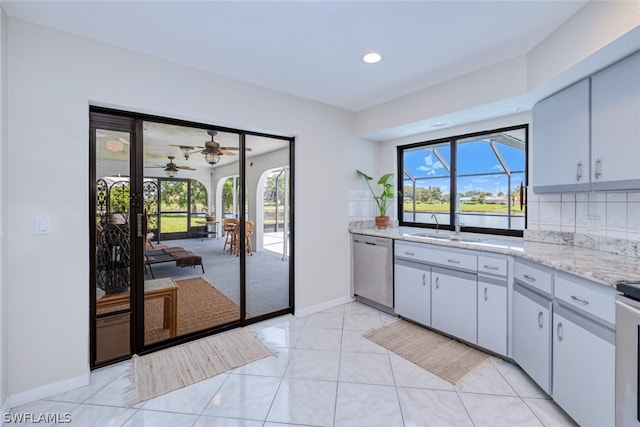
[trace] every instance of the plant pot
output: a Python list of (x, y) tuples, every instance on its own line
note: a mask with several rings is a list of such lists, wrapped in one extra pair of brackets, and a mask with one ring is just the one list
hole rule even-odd
[(376, 225), (378, 229), (387, 229), (389, 226), (390, 218), (387, 216), (376, 216), (375, 219)]

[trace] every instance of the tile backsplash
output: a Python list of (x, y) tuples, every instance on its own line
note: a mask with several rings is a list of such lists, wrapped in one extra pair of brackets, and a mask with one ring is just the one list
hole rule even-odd
[(543, 194), (538, 195), (530, 193), (527, 205), (528, 223), (528, 229), (533, 230), (575, 233), (598, 237), (636, 241), (640, 241), (640, 191), (638, 192), (614, 192)]

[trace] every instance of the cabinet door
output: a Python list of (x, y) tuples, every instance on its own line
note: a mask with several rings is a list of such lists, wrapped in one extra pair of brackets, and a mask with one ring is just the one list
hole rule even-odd
[(478, 286), (478, 345), (496, 353), (507, 356), (507, 291), (506, 282), (504, 286), (483, 282), (479, 279)]
[(513, 294), (513, 316), (512, 347), (513, 357), (517, 364), (547, 393), (551, 393), (551, 317), (550, 302), (526, 290), (520, 290), (517, 284)]
[(615, 422), (615, 346), (585, 329), (563, 316), (554, 312), (553, 373), (553, 398), (578, 424), (585, 427), (592, 426), (613, 426)]
[(424, 325), (431, 326), (431, 276), (430, 267), (416, 268), (396, 262), (395, 267), (395, 280), (394, 284), (395, 300), (395, 305), (394, 310), (396, 314)]
[(607, 68), (592, 77), (592, 188), (596, 190), (617, 189), (637, 189), (640, 182), (640, 171), (638, 167), (640, 160), (640, 105), (640, 54), (636, 54)]
[(534, 192), (589, 191), (590, 104), (589, 99), (589, 79), (577, 83), (546, 99), (535, 105), (533, 109), (532, 134), (532, 179)]
[(477, 280), (475, 275), (441, 269), (434, 267), (432, 271), (432, 327), (471, 343), (477, 343)]

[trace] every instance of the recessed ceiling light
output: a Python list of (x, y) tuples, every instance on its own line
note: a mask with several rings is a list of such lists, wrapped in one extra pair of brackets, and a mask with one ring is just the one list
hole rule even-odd
[(379, 53), (375, 52), (368, 52), (370, 53), (365, 54), (363, 58), (363, 61), (367, 63), (372, 64), (379, 62), (381, 60), (381, 56)]

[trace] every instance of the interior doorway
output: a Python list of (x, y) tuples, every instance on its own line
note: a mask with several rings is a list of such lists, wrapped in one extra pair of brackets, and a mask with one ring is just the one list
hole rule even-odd
[[(126, 358), (274, 316), (293, 312), (293, 264), (289, 258), (276, 260), (269, 251), (264, 250), (264, 232), (256, 233), (256, 223), (264, 224), (264, 213), (255, 203), (259, 183), (253, 178), (271, 168), (275, 158), (290, 171), (294, 139), (101, 109), (91, 109), (91, 142), (92, 155), (91, 188), (92, 263), (91, 304), (91, 366), (96, 367)], [(226, 218), (235, 220), (233, 227), (222, 226)], [(287, 196), (287, 212), (291, 212), (291, 198)], [(289, 179), (286, 190), (290, 195), (292, 184)]]

